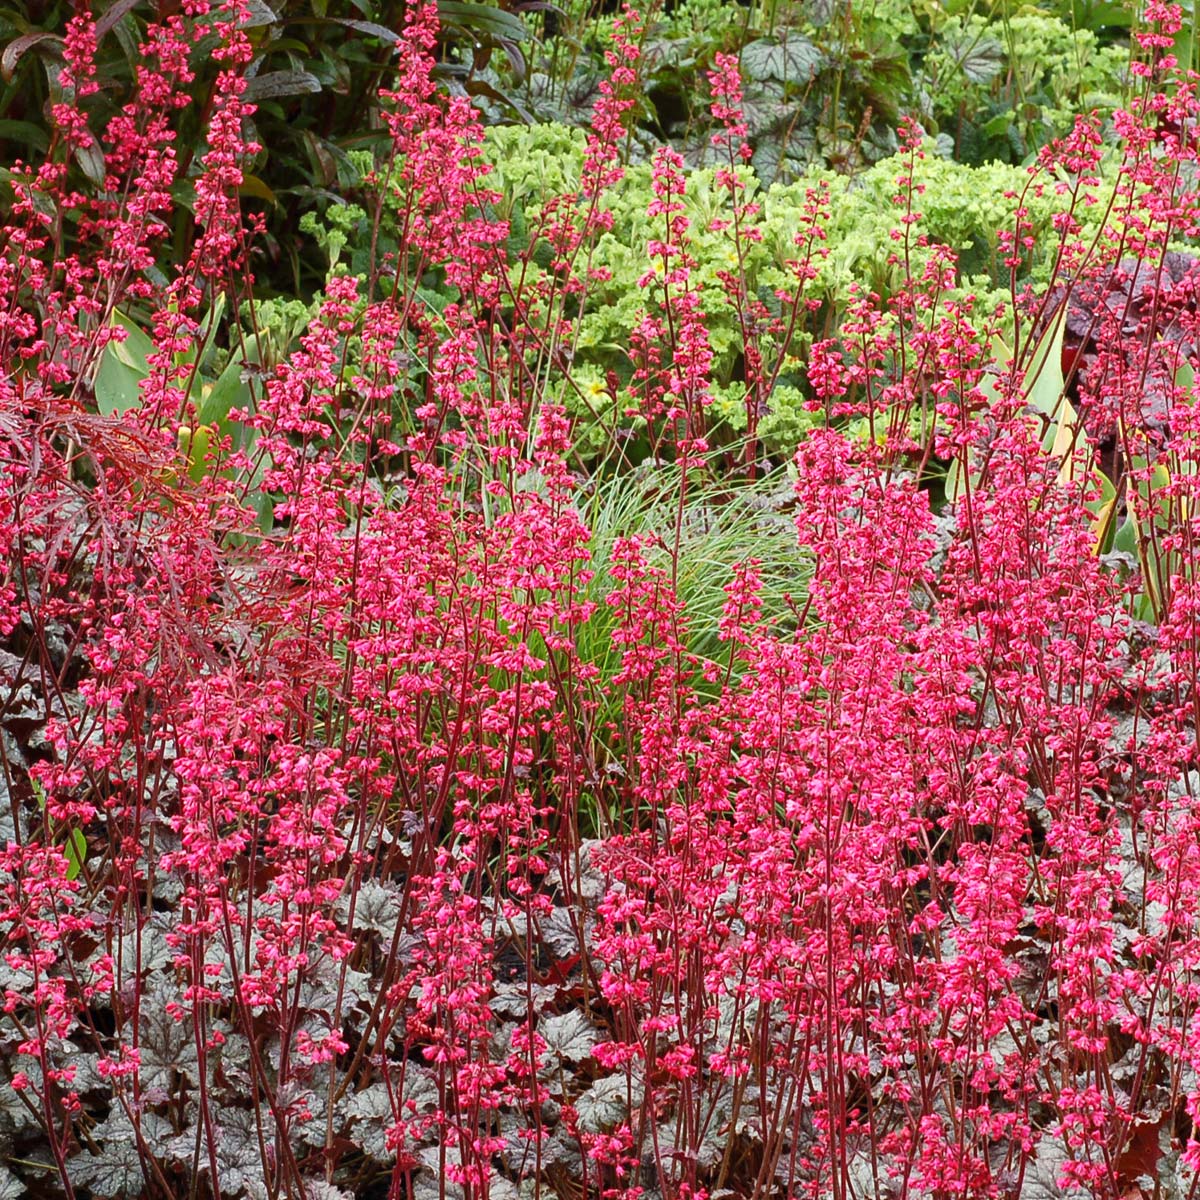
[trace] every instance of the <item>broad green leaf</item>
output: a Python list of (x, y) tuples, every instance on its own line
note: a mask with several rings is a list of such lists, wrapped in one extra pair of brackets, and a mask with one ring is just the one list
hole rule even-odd
[(1156, 619), (1161, 619), (1166, 598), (1162, 593), (1160, 584), (1171, 577), (1178, 557), (1175, 553), (1164, 555), (1161, 549), (1161, 533), (1169, 532), (1172, 521), (1171, 506), (1164, 493), (1170, 482), (1170, 473), (1162, 463), (1157, 463), (1150, 469), (1148, 459), (1138, 455), (1130, 455), (1130, 473), (1127, 483), (1128, 524), (1132, 524), (1134, 547), (1142, 572), (1144, 591)]
[(210, 446), (213, 427), (209, 425), (198, 425), (192, 437), (189, 452), (188, 474), (195, 482), (199, 482), (203, 477), (207, 468), (206, 457)]
[(1075, 23), (1079, 26), (1094, 32), (1101, 29), (1112, 28), (1128, 29), (1132, 26), (1134, 18), (1134, 9), (1126, 4), (1097, 0), (1093, 3), (1086, 0), (1074, 0), (1073, 13)]
[(1185, 23), (1182, 28), (1174, 35), (1172, 48), (1180, 67), (1186, 70), (1191, 68), (1193, 64), (1194, 44), (1194, 36), (1193, 29)]
[(1092, 529), (1096, 539), (1094, 550), (1096, 554), (1105, 553), (1113, 539), (1113, 528), (1118, 497), (1114, 484), (1104, 473), (1094, 469), (1093, 478), (1100, 488), (1101, 493), (1097, 500), (1088, 503), (1087, 507), (1093, 515)]
[(1181, 359), (1175, 369), (1175, 385), (1191, 394), (1188, 398), (1194, 402), (1194, 395), (1193, 391), (1195, 380), (1195, 372), (1187, 361)]
[[(82, 832), (77, 829), (71, 829), (63, 846), (63, 852), (68, 864), (67, 879), (72, 880), (78, 876), (87, 855), (87, 842)], [(30, 785), (40, 810), (45, 811), (47, 795), (43, 785), (37, 779), (30, 779)]]
[(44, 129), (28, 121), (0, 119), (0, 138), (21, 143), (41, 153), (45, 151), (48, 145), (48, 136)]
[(487, 5), (462, 2), (458, 0), (438, 0), (438, 16), (441, 24), (457, 26), (471, 32), (487, 34), (492, 37), (517, 42), (529, 40), (530, 34), (523, 21), (515, 15)]
[(94, 388), (98, 411), (105, 416), (120, 415), (136, 407), (141, 401), (140, 383), (149, 373), (148, 357), (154, 350), (153, 342), (130, 318), (118, 310), (113, 310), (112, 325), (122, 327), (126, 336), (122, 341), (110, 341), (103, 351), (94, 382)]
[(957, 458), (950, 463), (948, 470), (944, 487), (946, 500), (955, 503), (966, 490), (966, 479), (961, 460)]
[(993, 138), (1006, 135), (1013, 123), (1012, 110), (1006, 109), (982, 124), (980, 131), (984, 137)]
[[(272, 53), (287, 52), (292, 52), (304, 55), (308, 53), (309, 45), (300, 37), (278, 37), (271, 40), (270, 45)], [(314, 69), (312, 73), (316, 74), (322, 63), (314, 62), (310, 64)]]
[(1138, 555), (1138, 548), (1137, 525), (1131, 513), (1114, 534), (1112, 541), (1112, 549), (1128, 555), (1132, 557)]
[(1051, 450), (1056, 436), (1056, 424), (1064, 398), (1063, 393), (1065, 383), (1061, 367), (1062, 345), (1065, 329), (1066, 307), (1064, 303), (1055, 315), (1033, 348), (1023, 379), (1024, 393), (1027, 403), (1043, 416), (1047, 426), (1043, 444), (1044, 449)]
[(214, 298), (209, 308), (200, 322), (196, 335), (198, 341), (203, 345), (207, 346), (218, 328), (224, 315), (227, 302), (225, 292), (218, 292)]
[(279, 203), (272, 189), (258, 176), (250, 174), (244, 174), (239, 189), (239, 195), (261, 200), (277, 207)]
[[(990, 404), (998, 398), (1000, 381), (1007, 376), (1011, 368), (1013, 352), (1001, 337), (997, 336), (992, 340), (990, 347), (994, 365), (978, 384)], [(950, 464), (945, 485), (945, 494), (947, 501), (955, 502), (965, 490), (966, 480), (961, 462), (957, 459)], [(969, 479), (973, 490), (978, 481), (978, 472), (972, 472)]]
[[(1200, 474), (1200, 440), (1180, 429), (1175, 438), (1175, 446), (1170, 455), (1170, 471), (1176, 478), (1193, 477)], [(1186, 360), (1180, 359), (1174, 371), (1174, 383), (1183, 393), (1177, 403), (1190, 408), (1196, 405), (1195, 371)], [(1180, 497), (1180, 502), (1185, 504), (1185, 515), (1187, 510), (1185, 498)]]
[(119, 361), (143, 374), (149, 374), (148, 356), (154, 352), (154, 344), (151, 338), (130, 318), (119, 310), (114, 310), (112, 318), (112, 326), (119, 326), (125, 330), (126, 336), (122, 341), (109, 342), (109, 348), (113, 350)]
[(268, 535), (273, 531), (275, 522), (274, 513), (275, 502), (273, 497), (265, 491), (260, 493), (256, 502), (256, 508), (258, 516), (258, 524), (264, 535)]
[(993, 372), (997, 375), (1007, 372), (1011, 365), (1013, 353), (1006, 337), (998, 335), (992, 339), (989, 347), (994, 361)]
[(147, 374), (120, 360), (115, 350), (115, 344), (110, 344), (104, 350), (94, 382), (94, 390), (99, 414), (106, 416), (122, 415), (138, 406), (141, 397), (140, 382)]
[(1050, 454), (1061, 461), (1058, 483), (1065, 485), (1074, 478), (1076, 467), (1075, 450), (1080, 444), (1081, 430), (1074, 407), (1067, 398), (1063, 396)]
[(87, 845), (86, 838), (80, 830), (74, 828), (69, 834), (63, 847), (63, 851), (68, 863), (66, 878), (73, 881), (80, 874), (87, 855)]
[(234, 356), (214, 383), (203, 385), (197, 409), (199, 423), (205, 425), (224, 424), (232, 408), (250, 408), (253, 396), (248, 385), (242, 378), (245, 365), (240, 356)]

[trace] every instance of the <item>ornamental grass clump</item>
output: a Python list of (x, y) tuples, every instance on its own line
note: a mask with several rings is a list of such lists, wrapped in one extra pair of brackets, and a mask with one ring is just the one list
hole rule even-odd
[[(919, 128), (908, 124), (897, 161), (895, 259), (905, 285), (885, 302), (859, 288), (840, 327), (826, 330), (812, 294), (829, 201), (812, 187), (785, 289), (754, 296), (737, 264), (759, 230), (745, 190), (737, 64), (722, 57), (713, 74), (729, 297), (745, 339), (746, 442), (712, 445), (711, 346), (694, 274), (684, 166), (670, 148), (655, 157), (640, 318), (628, 332), (628, 369), (604, 380), (613, 404), (642, 422), (656, 461), (637, 469), (614, 448), (609, 479), (585, 475), (562, 398), (637, 95), (643, 20), (628, 8), (617, 21), (580, 188), (544, 209), (550, 264), (526, 278), (488, 183), (476, 110), (436, 85), (436, 6), (411, 8), (385, 103), (392, 158), (375, 172), (372, 220), (400, 231), (364, 275), (332, 274), (301, 337), (265, 368), (250, 302), (259, 225), (237, 195), (249, 157), (246, 11), (198, 2), (152, 24), (120, 120), (91, 128), (88, 73), (103, 19), (72, 18), (56, 141), (8, 181), (0, 397), (0, 760), (5, 788), (0, 876), (0, 1193), (11, 1196), (568, 1198), (1190, 1196), (1200, 1167), (1198, 624), (1193, 524), (1199, 484), (1191, 337), (1156, 338), (1162, 263), (1195, 231), (1196, 94), (1169, 54), (1180, 10), (1154, 5), (1141, 40), (1143, 96), (1117, 120), (1123, 155), (1117, 192), (1100, 184), (1103, 139), (1087, 118), (1029, 169), (1028, 190), (1060, 201), (1057, 293), (1023, 294), (1027, 225), (996, 232), (1013, 275), (1009, 305), (980, 316), (958, 287), (953, 250), (922, 244)], [(775, 475), (754, 441), (793, 330), (804, 331), (803, 392), (814, 429)], [(195, 161), (195, 212), (177, 209), (175, 126), (199, 52), (224, 64)], [(1084, 372), (1061, 349), (1071, 292), (1127, 296), (1134, 328), (1113, 314)], [(740, 555), (724, 540), (702, 587), (687, 556), (717, 528), (747, 531)], [(1109, 412), (1121, 470), (1102, 458), (1090, 421)], [(1110, 204), (1099, 239), (1080, 239), (1092, 202)], [(1137, 296), (1111, 282), (1131, 255), (1141, 263)], [(181, 258), (164, 243), (169, 220), (193, 224)]]

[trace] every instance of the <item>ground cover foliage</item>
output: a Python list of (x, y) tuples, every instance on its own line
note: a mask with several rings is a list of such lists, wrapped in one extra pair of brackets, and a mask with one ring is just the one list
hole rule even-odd
[[(623, 10), (533, 42), (529, 14), (420, 3), (400, 13), (317, 14), (312, 40), (284, 38), (292, 9), (192, 0), (146, 13), (129, 2), (22, 31), (0, 63), (11, 81), (38, 64), (46, 91), (5, 91), (3, 137), (45, 132), (5, 173), (0, 261), (0, 768), (0, 1196), (382, 1198), (1191, 1197), (1200, 1165), (1200, 851), (1197, 323), (1200, 124), (1183, 13), (1156, 0), (1140, 15), (1107, 108), (1075, 117), (1083, 84), (1020, 67), (1019, 14), (925, 22), (922, 54), (901, 60), (884, 34), (895, 15), (809, 12), (795, 28), (750, 8), (739, 44), (695, 46), (682, 16)], [(258, 136), (287, 117), (326, 175), (303, 218), (273, 210), (296, 164), (265, 174)], [(781, 173), (750, 114), (765, 81), (806, 149)], [(670, 54), (697, 60), (703, 111), (666, 120)], [(1115, 70), (1123, 13), (1095, 16), (1076, 52)], [(348, 84), (319, 135), (321, 72), (338, 80), (334, 37), (348, 42)], [(1007, 162), (974, 168), (965, 147), (1017, 123)], [(577, 98), (599, 53), (580, 128), (535, 107)], [(1026, 69), (1021, 95), (1058, 87), (1064, 111), (1004, 95)], [(829, 71), (839, 86), (794, 93), (794, 74)], [(338, 145), (343, 115), (370, 125), (364, 145)], [(892, 79), (890, 112), (869, 90)]]

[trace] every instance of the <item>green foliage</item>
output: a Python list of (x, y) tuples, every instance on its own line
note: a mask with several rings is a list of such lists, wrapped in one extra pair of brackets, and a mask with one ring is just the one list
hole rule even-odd
[[(680, 471), (673, 465), (648, 462), (632, 472), (595, 480), (580, 502), (581, 514), (589, 529), (592, 573), (586, 593), (596, 606), (593, 617), (578, 629), (576, 647), (582, 661), (595, 665), (602, 679), (609, 679), (619, 669), (623, 653), (612, 637), (618, 618), (604, 600), (619, 587), (612, 572), (612, 552), (617, 539), (637, 537), (643, 542), (648, 562), (673, 577), (674, 593), (687, 617), (685, 648), (700, 659), (724, 669), (729, 666), (729, 646), (717, 633), (734, 568), (751, 556), (757, 561), (762, 587), (760, 594), (763, 619), (781, 629), (796, 618), (790, 598), (804, 596), (812, 564), (797, 544), (794, 521), (789, 514), (794, 492), (786, 472), (777, 472), (750, 484), (713, 486), (710, 472), (720, 466), (715, 460), (693, 478), (680, 505)], [(600, 731), (619, 719), (620, 712), (612, 706), (592, 722)]]
[[(1014, 6), (973, 0), (882, 0), (866, 5), (811, 0), (803, 5), (764, 0), (739, 5), (726, 0), (682, 0), (677, 6), (649, 14), (640, 67), (646, 97), (633, 138), (633, 158), (647, 154), (648, 142), (670, 141), (692, 165), (708, 165), (710, 124), (707, 73), (718, 52), (739, 53), (745, 90), (745, 110), (756, 170), (762, 183), (793, 181), (814, 165), (854, 175), (896, 150), (895, 127), (904, 114), (916, 116), (949, 156), (978, 166), (992, 159), (1021, 164), (1051, 138), (1066, 132), (1078, 111), (1111, 111), (1128, 94), (1128, 13), (1117, 5), (1085, 2)], [(607, 16), (574, 23), (535, 55), (523, 98), (523, 121), (587, 125), (603, 69)], [(512, 120), (502, 105), (481, 99), (490, 120)], [(1186, 59), (1193, 52), (1186, 27), (1176, 51)]]
[(320, 218), (313, 212), (304, 214), (300, 222), (301, 231), (313, 237), (327, 257), (331, 271), (337, 266), (342, 252), (356, 231), (360, 230), (367, 217), (365, 210), (354, 204), (330, 204)]
[[(984, 318), (1012, 300), (1009, 269), (1003, 260), (1000, 234), (1013, 229), (1018, 207), (1024, 211), (1032, 246), (1017, 271), (1018, 287), (1045, 281), (1052, 265), (1039, 248), (1056, 245), (1052, 219), (1068, 202), (1052, 179), (1032, 180), (1025, 168), (994, 162), (974, 167), (940, 156), (931, 140), (913, 166), (912, 208), (921, 214), (917, 226), (905, 227), (903, 205), (897, 203), (897, 177), (910, 171), (908, 159), (888, 158), (850, 178), (826, 167), (809, 167), (793, 182), (763, 185), (752, 165), (739, 167), (746, 202), (758, 207), (754, 221), (762, 238), (737, 244), (725, 222), (730, 198), (710, 166), (689, 170), (684, 206), (691, 258), (690, 286), (697, 292), (713, 356), (708, 432), (712, 446), (731, 449), (749, 434), (743, 320), (729, 286), (730, 271), (744, 281), (747, 299), (778, 317), (797, 286), (791, 269), (808, 191), (825, 188), (830, 204), (821, 259), (806, 294), (816, 302), (781, 342), (780, 334), (760, 331), (758, 346), (774, 373), (774, 386), (754, 431), (759, 451), (775, 461), (787, 457), (824, 415), (809, 412), (805, 364), (811, 340), (836, 334), (854, 287), (890, 298), (909, 269), (918, 277), (933, 245), (950, 246), (959, 258), (956, 292), (974, 295), (975, 312)], [(635, 464), (654, 454), (652, 432), (631, 408), (629, 334), (657, 304), (656, 288), (641, 286), (650, 262), (647, 245), (662, 236), (662, 221), (646, 215), (652, 199), (650, 164), (633, 162), (603, 200), (612, 222), (589, 252), (590, 276), (584, 295), (568, 299), (566, 313), (573, 322), (570, 367), (560, 360), (544, 377), (544, 396), (563, 405), (572, 417), (579, 463), (594, 466), (617, 457)], [(483, 151), (498, 200), (487, 215), (509, 222), (508, 251), (514, 291), (557, 285), (546, 276), (552, 255), (538, 234), (549, 207), (579, 189), (586, 138), (581, 129), (555, 123), (491, 127), (485, 133)], [(403, 189), (381, 187), (382, 213), (376, 228), (363, 204), (330, 205), (321, 218), (307, 217), (304, 224), (323, 249), (330, 268), (368, 277), (371, 257), (394, 253)], [(301, 304), (293, 313), (260, 306), (258, 344), (271, 359), (301, 328), (309, 310)], [(427, 272), (417, 283), (418, 298), (432, 314), (457, 297), (438, 272)], [(410, 387), (421, 392), (419, 355), (411, 354)], [(1100, 203), (1075, 214), (1086, 223), (1106, 208)], [(761, 52), (771, 69), (781, 57), (766, 46)], [(400, 429), (409, 427), (406, 413), (396, 413)]]
[[(906, 167), (889, 158), (851, 180), (828, 169), (811, 168), (797, 182), (763, 187), (751, 168), (741, 168), (746, 200), (759, 204), (762, 241), (743, 243), (740, 264), (750, 293), (778, 312), (777, 291), (791, 292), (795, 285), (786, 264), (793, 258), (806, 191), (819, 183), (829, 188), (832, 213), (826, 226), (828, 257), (821, 262), (810, 293), (822, 303), (811, 327), (800, 329), (792, 345), (773, 349), (790, 356), (757, 433), (769, 453), (788, 453), (816, 419), (806, 411), (800, 362), (813, 331), (836, 328), (854, 284), (887, 297), (901, 281), (905, 266), (896, 259), (904, 212), (896, 205), (896, 178)], [(590, 416), (598, 408), (635, 436), (641, 431), (637, 419), (624, 417), (606, 385), (609, 372), (628, 379), (627, 338), (647, 306), (647, 291), (637, 285), (647, 268), (646, 244), (662, 231), (646, 214), (652, 195), (650, 166), (634, 163), (607, 199), (613, 227), (598, 240), (591, 262), (608, 277), (591, 285), (577, 322), (575, 356), (570, 384), (563, 383), (561, 398), (579, 424), (580, 447), (601, 455), (609, 435)], [(1064, 203), (1052, 187), (1030, 188), (1025, 170), (998, 163), (972, 167), (937, 156), (931, 144), (916, 165), (914, 209), (923, 214), (908, 251), (915, 273), (930, 253), (915, 234), (959, 251), (961, 290), (975, 293), (979, 312), (989, 312), (1010, 296), (1008, 275), (999, 253), (999, 232), (1013, 227), (1017, 205), (1024, 205), (1037, 245), (1050, 245), (1051, 219)], [(689, 171), (685, 208), (694, 259), (690, 282), (699, 294), (714, 355), (714, 400), (711, 412), (732, 439), (745, 431), (744, 383), (739, 372), (743, 347), (737, 313), (720, 276), (740, 263), (730, 231), (712, 229), (713, 220), (725, 215), (728, 197), (710, 168)], [(583, 148), (583, 135), (558, 125), (488, 130), (484, 149), (494, 168), (492, 183), (504, 196), (499, 209), (521, 230), (536, 227), (543, 203), (578, 184)], [(1022, 278), (1042, 279), (1051, 265), (1034, 255), (1022, 269)], [(519, 268), (527, 284), (539, 271), (536, 258)]]
[[(265, 291), (311, 292), (324, 276), (320, 259), (304, 254), (312, 242), (299, 224), (303, 213), (323, 210), (361, 182), (361, 152), (382, 153), (389, 140), (380, 115), (379, 87), (389, 83), (406, 13), (404, 0), (354, 0), (350, 5), (324, 0), (250, 0), (244, 26), (255, 47), (245, 98), (258, 106), (244, 133), (262, 147), (253, 162), (245, 163), (241, 196), (246, 207), (261, 210), (266, 221), (265, 258), (259, 268), (259, 287)], [(0, 161), (28, 160), (32, 149), (43, 153), (56, 137), (49, 106), (68, 98), (59, 83), (63, 62), (62, 30), (74, 9), (70, 4), (14, 0), (0, 9)], [(524, 47), (532, 36), (524, 19), (504, 5), (442, 0), (443, 74), (471, 93), (479, 75), (499, 65), (505, 86), (526, 74)], [(98, 92), (79, 101), (93, 133), (103, 130), (133, 95), (147, 29), (171, 8), (141, 0), (114, 0), (96, 5)], [(171, 251), (178, 258), (186, 255), (193, 232), (188, 210), (194, 202), (189, 172), (205, 151), (206, 120), (220, 64), (207, 55), (202, 41), (193, 57), (195, 104), (183, 113), (179, 140), (182, 170), (173, 192), (180, 209)], [(71, 151), (71, 184), (85, 191), (104, 186), (105, 164), (98, 144), (81, 143)], [(510, 116), (515, 110), (498, 86), (488, 85)]]
[(240, 314), (243, 329), (242, 340), (253, 350), (252, 361), (255, 369), (261, 374), (271, 375), (278, 364), (284, 361), (314, 318), (319, 306), (317, 302), (309, 303), (298, 299), (274, 298), (243, 305)]
[(582, 129), (556, 123), (529, 126), (494, 127), (487, 131), (485, 145), (487, 159), (492, 167), (491, 181), (502, 194), (500, 214), (506, 220), (524, 206), (539, 207), (549, 199), (577, 188), (587, 136)]
[(1105, 45), (1094, 31), (1074, 28), (1058, 17), (1034, 12), (993, 20), (977, 15), (950, 18), (940, 29), (923, 63), (923, 81), (928, 97), (928, 114), (944, 133), (955, 157), (974, 163), (993, 157), (1019, 162), (1040, 145), (1069, 129), (1077, 113), (1094, 109), (1110, 111), (1122, 102), (1128, 83), (1129, 50), (1123, 46)]

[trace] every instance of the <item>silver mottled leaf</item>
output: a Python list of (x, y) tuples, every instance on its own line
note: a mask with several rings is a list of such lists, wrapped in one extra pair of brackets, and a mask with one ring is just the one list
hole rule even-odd
[(1000, 43), (993, 38), (965, 36), (953, 42), (944, 44), (943, 48), (952, 62), (958, 67), (969, 82), (975, 84), (985, 84), (995, 78), (1003, 67), (1004, 53)]
[(561, 1061), (580, 1063), (590, 1057), (592, 1047), (596, 1044), (599, 1036), (595, 1028), (579, 1010), (572, 1010), (563, 1014), (543, 1019), (539, 1024), (538, 1031), (546, 1042), (549, 1051)]
[[(324, 1145), (327, 1129), (327, 1091), (323, 1087), (315, 1089), (296, 1079), (290, 1079), (277, 1087), (275, 1102), (279, 1110), (288, 1114), (291, 1142), (319, 1148)], [(336, 1119), (334, 1125), (335, 1133), (340, 1131)]]
[(558, 990), (555, 986), (518, 983), (495, 984), (493, 995), (489, 1002), (489, 1007), (497, 1016), (522, 1019), (528, 1014), (532, 1003), (532, 1010), (537, 1014), (556, 997)]
[(783, 83), (803, 85), (812, 81), (820, 70), (823, 63), (823, 56), (813, 43), (801, 35), (792, 34), (783, 41), (761, 39), (748, 43), (742, 50), (740, 61), (743, 72), (752, 80), (776, 80)]
[(746, 89), (743, 105), (743, 116), (749, 136), (753, 139), (758, 139), (769, 133), (790, 125), (794, 122), (798, 107), (785, 99), (782, 85), (772, 81), (767, 81)]
[(166, 943), (165, 935), (171, 924), (167, 914), (154, 913), (139, 931), (131, 925), (120, 931), (120, 936), (115, 938), (114, 955), (122, 980), (132, 982), (145, 973), (160, 970), (171, 962), (175, 951)]
[(150, 991), (143, 997), (138, 1024), (140, 1064), (139, 1079), (144, 1089), (161, 1089), (172, 1094), (178, 1089), (179, 1076), (196, 1085), (199, 1079), (199, 1062), (194, 1035), (190, 1022), (174, 1020), (166, 1010), (172, 1000), (178, 1000), (180, 993), (173, 985), (166, 984)]
[[(352, 1121), (351, 1138), (365, 1154), (380, 1163), (391, 1162), (395, 1154), (386, 1146), (386, 1134), (397, 1118), (388, 1089), (383, 1083), (376, 1083), (350, 1097), (343, 1107), (344, 1115)], [(404, 1087), (399, 1103), (405, 1116), (411, 1115), (412, 1110), (405, 1107), (411, 1100), (417, 1113), (429, 1113), (437, 1108), (439, 1100), (438, 1089), (428, 1071), (409, 1063), (405, 1069)]]
[(139, 1116), (136, 1130), (124, 1108), (116, 1103), (107, 1119), (95, 1128), (94, 1136), (97, 1141), (107, 1144), (123, 1141), (137, 1145), (140, 1138), (151, 1152), (164, 1151), (174, 1135), (171, 1125), (165, 1118), (152, 1112), (144, 1112)]
[(386, 1144), (387, 1130), (395, 1120), (387, 1087), (381, 1083), (374, 1083), (367, 1088), (351, 1096), (343, 1106), (343, 1110), (352, 1122), (351, 1139), (364, 1154), (380, 1163), (389, 1163), (395, 1156)]
[(105, 1145), (99, 1154), (82, 1153), (69, 1162), (70, 1177), (74, 1186), (86, 1186), (93, 1195), (110, 1198), (142, 1195), (145, 1185), (145, 1176), (136, 1142), (114, 1141)]
[(304, 1186), (306, 1200), (354, 1200), (351, 1193), (323, 1180), (304, 1180)]
[[(389, 941), (393, 935), (400, 912), (401, 900), (399, 890), (395, 885), (367, 879), (359, 887), (355, 901), (353, 927), (355, 931), (373, 933)], [(344, 912), (345, 919), (349, 919), (349, 898), (345, 897), (339, 904), (339, 912)]]
[(567, 898), (579, 897), (584, 902), (596, 902), (604, 895), (606, 888), (606, 876), (596, 865), (597, 852), (603, 844), (597, 839), (585, 839), (579, 847), (578, 860), (569, 862), (567, 870), (562, 872), (555, 866), (547, 875), (547, 881), (551, 886), (560, 889)]
[(556, 907), (541, 925), (542, 941), (557, 957), (566, 958), (579, 953), (579, 945), (575, 921), (570, 910), (564, 907)]
[[(219, 1108), (213, 1113), (216, 1166), (223, 1195), (232, 1197), (242, 1193), (250, 1200), (267, 1200), (268, 1192), (264, 1175), (254, 1114), (248, 1110)], [(196, 1137), (190, 1132), (176, 1139), (174, 1145), (176, 1155), (191, 1157)], [(199, 1171), (205, 1175), (210, 1171), (208, 1155), (200, 1155)]]
[(371, 999), (371, 983), (368, 974), (352, 969), (347, 961), (338, 961), (328, 954), (315, 952), (305, 972), (301, 989), (300, 1004), (303, 1009), (332, 1016), (340, 1000), (342, 1014), (358, 1005)]
[[(598, 1080), (575, 1101), (580, 1129), (586, 1133), (598, 1133), (610, 1131), (622, 1122), (628, 1114), (628, 1082), (624, 1076), (610, 1076)], [(635, 1082), (633, 1090), (633, 1101), (635, 1105), (641, 1101), (640, 1090)]]
[(93, 1130), (92, 1140), (101, 1149), (99, 1154), (82, 1153), (70, 1162), (70, 1174), (73, 1185), (85, 1184), (94, 1195), (114, 1198), (140, 1195), (145, 1188), (146, 1173), (143, 1167), (138, 1132), (149, 1153), (160, 1152), (168, 1145), (172, 1132), (168, 1121), (152, 1113), (143, 1113), (136, 1133), (124, 1109), (117, 1104), (107, 1120)]
[[(11, 1135), (37, 1125), (37, 1120), (31, 1113), (21, 1094), (11, 1087), (9, 1073), (0, 1069), (0, 1142), (8, 1140)], [(6, 1052), (4, 1047), (0, 1047), (0, 1057)]]
[(1059, 1200), (1067, 1194), (1059, 1183), (1059, 1176), (1069, 1157), (1060, 1140), (1047, 1135), (1039, 1142), (1035, 1155), (1027, 1166), (1021, 1191), (1021, 1200)]
[[(447, 1164), (453, 1164), (459, 1161), (459, 1152), (456, 1148), (432, 1146), (423, 1149), (418, 1153), (424, 1165), (413, 1181), (413, 1200), (461, 1200), (464, 1194), (462, 1187), (443, 1178), (443, 1153)], [(501, 1176), (493, 1175), (488, 1182), (488, 1193), (491, 1200), (520, 1200), (520, 1194), (513, 1184)]]

